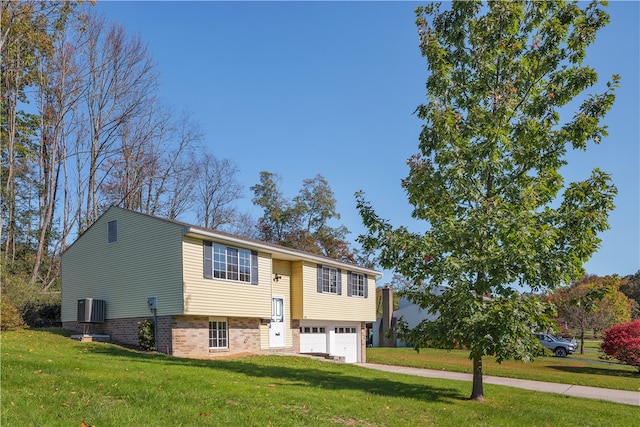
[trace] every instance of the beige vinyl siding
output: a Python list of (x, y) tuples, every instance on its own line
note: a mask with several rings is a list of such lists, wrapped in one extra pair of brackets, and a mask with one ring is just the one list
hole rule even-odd
[[(181, 225), (118, 208), (113, 206), (89, 228), (62, 256), (62, 322), (75, 321), (77, 317), (77, 300), (83, 298), (105, 299), (107, 319), (152, 316), (147, 304), (147, 298), (153, 296), (158, 298), (158, 316), (182, 314), (182, 255), (181, 251), (182, 231)], [(112, 220), (118, 220), (118, 242), (107, 244), (107, 223)]]
[(346, 268), (341, 268), (342, 284), (342, 295), (317, 292), (317, 264), (303, 262), (302, 269), (303, 282), (302, 286), (303, 294), (303, 306), (302, 319), (313, 319), (339, 321), (359, 321), (364, 322), (375, 321), (375, 277), (368, 275), (368, 298), (348, 296), (347, 291), (348, 281)]
[(285, 317), (284, 321), (285, 325), (285, 346), (289, 347), (293, 346), (291, 323), (291, 291), (290, 287), (291, 263), (287, 261), (277, 260), (273, 260), (273, 273), (281, 276), (277, 283), (274, 279), (272, 286), (272, 296), (284, 296), (284, 311)]
[(258, 285), (236, 281), (216, 279), (205, 279), (203, 273), (203, 240), (185, 236), (182, 246), (184, 255), (184, 313), (191, 315), (204, 315), (230, 317), (271, 318), (271, 285), (272, 279), (270, 254), (258, 252)]
[(291, 263), (291, 303), (292, 307), (291, 314), (293, 319), (303, 319), (304, 304), (303, 303), (304, 288), (303, 283), (303, 261), (296, 261)]

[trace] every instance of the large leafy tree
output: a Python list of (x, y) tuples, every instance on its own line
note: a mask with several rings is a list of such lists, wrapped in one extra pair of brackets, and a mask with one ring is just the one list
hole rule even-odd
[(345, 236), (350, 232), (343, 226), (332, 226), (333, 222), (340, 219), (340, 215), (337, 211), (334, 194), (325, 178), (320, 175), (303, 181), (303, 185), (298, 194), (292, 199), (287, 199), (279, 188), (280, 177), (276, 174), (262, 170), (260, 174), (260, 183), (249, 188), (255, 194), (252, 200), (255, 205), (263, 208), (263, 216), (259, 218), (257, 226), (259, 238), (266, 241), (348, 262), (355, 262), (355, 257)]
[[(32, 173), (35, 158), (41, 157), (46, 141), (37, 142), (39, 116), (33, 113), (34, 108), (26, 108), (30, 101), (29, 92), (43, 80), (40, 71), (43, 64), (52, 57), (55, 43), (55, 34), (65, 23), (74, 6), (73, 2), (10, 1), (2, 0), (0, 4), (0, 118), (0, 200), (0, 219), (2, 223), (2, 246), (4, 267), (15, 268), (20, 258), (27, 259), (26, 252), (36, 245), (29, 236), (37, 233), (31, 219), (38, 216), (32, 200), (34, 187), (46, 186), (46, 182), (39, 182), (37, 174)], [(25, 270), (31, 267), (20, 265), (16, 270)], [(38, 224), (43, 228), (48, 225)]]
[[(507, 358), (526, 360), (538, 349), (530, 330), (549, 326), (549, 307), (533, 295), (583, 276), (583, 263), (597, 250), (600, 241), (596, 234), (608, 228), (608, 217), (616, 191), (608, 175), (596, 168), (587, 179), (565, 185), (559, 169), (566, 164), (565, 155), (569, 149), (584, 150), (590, 142), (598, 143), (608, 134), (600, 121), (613, 104), (619, 76), (613, 76), (603, 93), (587, 95), (583, 92), (597, 83), (597, 72), (583, 62), (586, 49), (595, 39), (597, 31), (608, 23), (608, 15), (596, 1), (582, 8), (580, 3), (550, 2), (491, 2), (487, 4), (454, 1), (446, 11), (436, 4), (416, 9), (420, 48), (428, 64), (427, 101), (416, 109), (424, 123), (419, 140), (419, 152), (408, 159), (409, 173), (402, 185), (413, 208), (412, 217), (426, 222), (425, 232), (417, 233), (378, 217), (362, 192), (355, 196), (367, 233), (359, 238), (366, 249), (378, 249), (381, 265), (414, 280), (406, 294), (413, 302), (440, 314), (436, 320), (423, 322), (411, 330), (400, 330), (404, 341), (412, 342), (416, 348), (431, 345), (447, 348), (462, 347), (468, 349), (473, 363), (472, 400), (484, 400), (482, 377), (482, 356), (494, 355), (499, 362)], [(582, 101), (574, 115), (567, 118), (563, 108), (578, 96)], [(516, 290), (528, 288), (532, 292), (525, 295)], [(444, 293), (431, 292), (442, 285)]]
[(579, 332), (581, 347), (581, 353), (584, 353), (584, 342), (585, 334), (588, 330), (601, 331), (616, 324), (630, 321), (631, 306), (629, 298), (619, 290), (622, 280), (616, 276), (601, 277), (593, 275), (586, 275), (569, 286), (560, 288), (551, 296), (551, 300), (558, 308), (558, 318), (566, 326)]
[(624, 277), (622, 285), (620, 287), (620, 291), (626, 295), (631, 300), (632, 306), (632, 318), (636, 319), (640, 319), (640, 269), (635, 274)]

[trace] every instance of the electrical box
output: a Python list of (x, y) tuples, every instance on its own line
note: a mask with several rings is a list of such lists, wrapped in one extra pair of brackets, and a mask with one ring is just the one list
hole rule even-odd
[(150, 310), (156, 310), (157, 308), (157, 297), (153, 296), (155, 297), (149, 297), (148, 300), (148, 305)]

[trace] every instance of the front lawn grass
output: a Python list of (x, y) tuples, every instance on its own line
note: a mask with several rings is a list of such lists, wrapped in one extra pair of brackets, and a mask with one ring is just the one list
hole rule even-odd
[[(483, 357), (483, 371), (486, 375), (552, 382), (588, 386), (634, 391), (640, 391), (640, 376), (635, 368), (627, 365), (600, 362), (596, 359), (585, 361), (579, 353), (563, 358), (542, 356), (537, 358), (532, 362), (504, 361), (500, 364), (496, 363), (494, 357)], [(457, 350), (421, 349), (419, 353), (412, 348), (367, 348), (367, 362), (374, 363), (405, 366), (468, 373), (472, 373), (472, 362), (467, 351)]]
[(139, 352), (106, 343), (79, 343), (57, 330), (28, 330), (1, 333), (1, 372), (2, 390), (1, 425), (80, 426), (83, 421), (88, 425), (103, 426), (365, 426), (463, 425), (484, 426), (542, 426), (568, 424), (586, 426), (632, 425), (637, 419), (637, 407), (627, 405), (561, 396), (487, 384), (485, 388), (486, 403), (468, 401), (472, 385), (468, 382), (433, 379), (381, 372), (352, 365), (323, 362), (302, 357), (266, 356), (221, 360), (192, 360)]

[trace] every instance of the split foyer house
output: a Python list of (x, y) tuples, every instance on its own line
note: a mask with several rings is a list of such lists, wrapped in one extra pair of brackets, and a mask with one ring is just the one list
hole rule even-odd
[(139, 324), (147, 318), (156, 321), (157, 350), (179, 357), (206, 357), (238, 353), (287, 352), (329, 354), (353, 363), (366, 361), (366, 323), (375, 321), (375, 284), (377, 271), (280, 246), (135, 212), (112, 206), (62, 254), (62, 327), (73, 331), (106, 334), (115, 342), (138, 345)]

